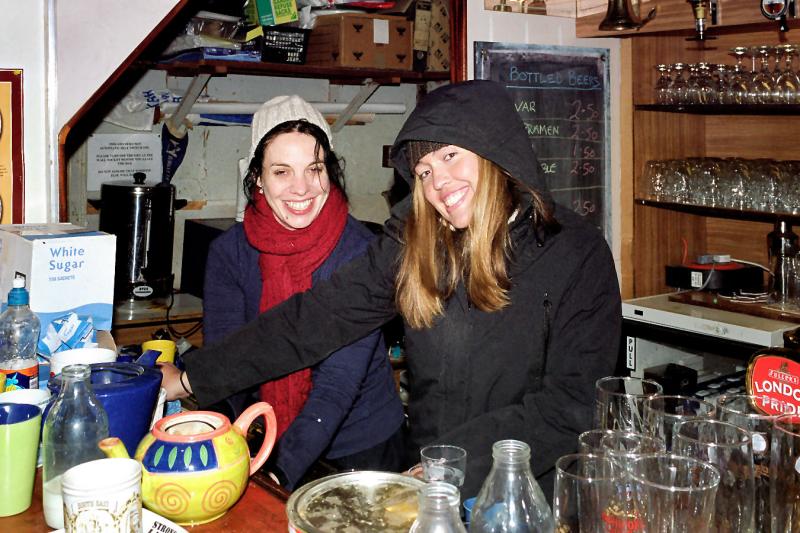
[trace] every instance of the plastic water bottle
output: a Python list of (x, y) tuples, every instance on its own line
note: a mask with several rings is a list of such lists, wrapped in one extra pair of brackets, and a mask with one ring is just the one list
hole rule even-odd
[(63, 504), (61, 489), (61, 476), (72, 467), (93, 460), (106, 457), (97, 444), (103, 439), (109, 436), (107, 413), (92, 391), (91, 382), (91, 369), (89, 365), (76, 364), (67, 366), (62, 370), (60, 390), (49, 411), (43, 426), (42, 450), (43, 454), (43, 510), (47, 525), (55, 529), (63, 528)]
[(0, 371), (6, 376), (5, 391), (20, 389), (38, 389), (38, 361), (36, 352), (40, 331), (40, 323), (38, 318), (29, 308), (29, 293), (25, 288), (25, 281), (23, 277), (18, 277), (13, 280), (13, 288), (8, 294), (8, 307), (0, 316)]
[(466, 533), (466, 529), (461, 521), (459, 508), (460, 498), (458, 489), (449, 483), (434, 481), (429, 483), (420, 491), (419, 500), (419, 513), (408, 533)]
[(474, 503), (469, 531), (481, 533), (553, 533), (555, 528), (553, 516), (541, 489), (533, 476), (530, 465), (530, 448), (526, 443), (515, 440), (503, 440), (495, 443), (492, 448), (493, 464), (491, 471), (485, 480)]

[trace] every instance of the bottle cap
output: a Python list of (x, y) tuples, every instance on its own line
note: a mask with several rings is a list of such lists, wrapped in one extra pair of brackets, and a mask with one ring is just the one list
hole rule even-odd
[(29, 294), (25, 287), (25, 279), (21, 277), (15, 277), (12, 284), (13, 288), (8, 294), (8, 305), (29, 305)]

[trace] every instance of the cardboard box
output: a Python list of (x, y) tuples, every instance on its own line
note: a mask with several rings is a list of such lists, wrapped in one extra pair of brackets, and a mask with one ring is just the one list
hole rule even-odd
[(306, 64), (315, 65), (402, 70), (412, 70), (412, 43), (413, 23), (402, 17), (356, 13), (341, 13), (318, 17), (309, 40), (309, 47), (306, 57)]
[(23, 275), (26, 279), (26, 287), (30, 294), (30, 306), (40, 319), (42, 332), (46, 330), (51, 321), (73, 311), (80, 317), (91, 316), (95, 330), (112, 330), (116, 236), (98, 231), (93, 231), (70, 224), (24, 224), (20, 225), (0, 225), (0, 297), (5, 305), (14, 276)]
[(433, 0), (431, 8), (431, 12), (428, 53), (427, 56), (427, 71), (450, 71), (450, 36), (449, 3), (447, 0)]

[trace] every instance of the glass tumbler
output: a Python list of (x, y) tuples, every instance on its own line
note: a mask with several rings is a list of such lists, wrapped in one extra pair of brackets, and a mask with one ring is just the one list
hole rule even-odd
[(450, 445), (437, 444), (423, 447), (420, 451), (420, 456), (424, 481), (442, 481), (458, 487), (463, 486), (466, 469), (467, 455), (467, 451), (461, 447)]
[(772, 448), (770, 466), (770, 503), (773, 510), (771, 532), (776, 533), (787, 533), (800, 531), (800, 415), (794, 414), (787, 414), (777, 417), (774, 421), (771, 444)]
[(606, 524), (613, 520), (615, 509), (613, 499), (608, 496), (612, 494), (611, 487), (621, 474), (609, 457), (592, 454), (571, 454), (559, 458), (555, 465), (555, 481), (553, 501), (553, 509), (556, 531), (560, 533), (604, 533), (608, 531)]
[(594, 427), (600, 429), (618, 429), (640, 433), (644, 433), (643, 404), (646, 399), (663, 392), (663, 388), (655, 381), (631, 377), (606, 377), (599, 379), (596, 383), (596, 408), (594, 420)]
[(647, 433), (662, 440), (666, 446), (667, 451), (672, 451), (676, 425), (693, 418), (713, 418), (715, 413), (715, 407), (712, 403), (692, 397), (676, 395), (657, 395), (644, 401), (644, 408), (645, 428)]
[(769, 533), (771, 520), (770, 507), (770, 479), (771, 437), (773, 422), (778, 417), (766, 414), (756, 407), (761, 402), (771, 403), (770, 399), (765, 396), (739, 394), (722, 395), (717, 398), (717, 418), (722, 421), (731, 423), (746, 430), (750, 433), (753, 451), (754, 461), (755, 495), (755, 531), (759, 533)]
[(716, 497), (714, 519), (714, 531), (734, 533), (746, 533), (754, 530), (754, 501), (755, 495), (753, 455), (750, 436), (747, 431), (732, 424), (715, 420), (694, 419), (683, 422), (678, 425), (673, 442), (673, 450), (676, 454), (690, 457), (711, 463), (719, 469), (721, 478)]
[(633, 499), (635, 508), (642, 522), (643, 532), (652, 533), (703, 533), (711, 531), (713, 521), (715, 496), (720, 480), (720, 473), (717, 468), (708, 463), (688, 457), (672, 455), (647, 455), (634, 460), (631, 466), (630, 474), (635, 495)]

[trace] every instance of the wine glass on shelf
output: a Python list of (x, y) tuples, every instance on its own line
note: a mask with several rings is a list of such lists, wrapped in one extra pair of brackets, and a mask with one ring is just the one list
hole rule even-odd
[(781, 50), (784, 66), (780, 72), (775, 82), (775, 92), (774, 94), (776, 103), (793, 104), (800, 102), (798, 91), (800, 91), (800, 78), (794, 68), (793, 63), (794, 58), (797, 48), (789, 43), (775, 47)]
[(729, 104), (736, 103), (729, 97), (728, 86), (729, 65), (724, 64), (716, 64), (712, 66), (711, 76), (713, 85), (715, 89), (714, 93), (715, 97), (715, 103), (722, 104)]
[(641, 184), (642, 184), (641, 191), (644, 191), (647, 199), (657, 201), (665, 201), (667, 192), (666, 189), (666, 181), (665, 170), (663, 161), (657, 160), (651, 160), (646, 163)]
[(705, 62), (701, 62), (697, 64), (696, 91), (697, 103), (703, 105), (716, 103), (717, 97), (716, 93), (717, 91), (716, 86), (713, 80), (711, 70), (709, 64)]
[(661, 104), (671, 104), (672, 100), (669, 88), (671, 82), (669, 68), (666, 64), (659, 64), (655, 66), (659, 74), (659, 75), (654, 88), (655, 93), (656, 103)]
[(739, 46), (731, 49), (731, 53), (736, 57), (736, 63), (728, 78), (728, 87), (727, 98), (730, 103), (743, 104), (747, 104), (748, 86), (749, 75), (745, 69), (744, 62), (744, 57), (747, 53), (748, 49), (745, 47)]
[(672, 99), (674, 104), (681, 105), (688, 103), (688, 85), (684, 73), (686, 69), (686, 65), (680, 62), (672, 65), (672, 70), (674, 73), (669, 88)]
[(772, 102), (773, 84), (773, 79), (772, 74), (769, 68), (769, 58), (771, 47), (762, 45), (751, 48), (750, 53), (754, 60), (758, 56), (760, 66), (756, 72), (754, 61), (754, 68), (750, 82), (748, 86), (748, 103), (753, 104), (768, 104)]

